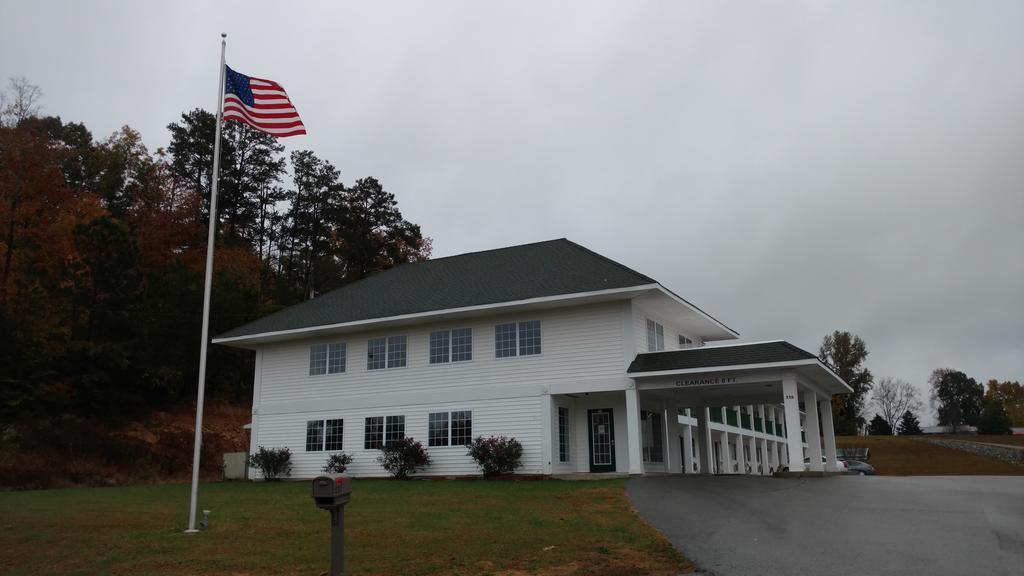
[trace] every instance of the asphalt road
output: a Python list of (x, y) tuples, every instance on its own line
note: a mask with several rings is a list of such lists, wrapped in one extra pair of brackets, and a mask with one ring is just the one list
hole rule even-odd
[(942, 574), (1024, 576), (1024, 476), (864, 477), (851, 476), (802, 479), (780, 479), (744, 476), (666, 476), (633, 478), (627, 484), (627, 494), (639, 514), (664, 533), (679, 550), (706, 573), (725, 576), (868, 575), (932, 576)]

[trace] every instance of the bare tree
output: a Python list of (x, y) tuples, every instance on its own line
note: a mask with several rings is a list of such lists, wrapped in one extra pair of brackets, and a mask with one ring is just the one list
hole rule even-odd
[(898, 378), (884, 377), (874, 387), (871, 402), (894, 431), (897, 429), (897, 425), (900, 419), (907, 410), (920, 410), (922, 403), (919, 397), (918, 390), (911, 384)]
[(39, 86), (29, 83), (25, 77), (9, 78), (9, 90), (0, 94), (0, 125), (7, 126), (16, 126), (24, 120), (37, 115), (40, 108), (39, 103), (44, 93)]

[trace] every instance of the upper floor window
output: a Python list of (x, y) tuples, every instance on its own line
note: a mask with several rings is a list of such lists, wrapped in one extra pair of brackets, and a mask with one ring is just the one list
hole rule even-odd
[(430, 364), (466, 361), (472, 360), (472, 328), (461, 328), (449, 330), (435, 331), (430, 334), (429, 359)]
[(536, 355), (541, 353), (541, 331), (540, 320), (495, 325), (495, 357), (500, 358), (516, 356)]
[(406, 366), (407, 352), (407, 337), (403, 335), (376, 338), (368, 340), (367, 349), (367, 370), (401, 367)]
[(329, 344), (318, 344), (310, 346), (309, 375), (319, 375), (341, 373), (345, 372), (346, 345), (343, 343), (333, 343)]
[(681, 334), (678, 337), (678, 345), (679, 349), (683, 349), (692, 348), (694, 345), (694, 341), (690, 338)]
[(660, 324), (650, 319), (646, 319), (647, 347), (648, 352), (663, 351), (664, 349), (664, 327)]

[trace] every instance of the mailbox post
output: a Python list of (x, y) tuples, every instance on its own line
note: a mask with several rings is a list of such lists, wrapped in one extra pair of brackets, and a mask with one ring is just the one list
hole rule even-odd
[(312, 485), (312, 496), (318, 508), (329, 510), (331, 515), (331, 532), (330, 536), (331, 562), (329, 576), (342, 576), (344, 572), (344, 507), (350, 501), (352, 485), (352, 479), (338, 475), (330, 475), (314, 478)]

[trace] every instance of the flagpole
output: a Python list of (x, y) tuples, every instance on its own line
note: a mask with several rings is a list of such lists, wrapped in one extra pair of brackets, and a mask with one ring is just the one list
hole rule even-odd
[(187, 533), (197, 533), (196, 526), (197, 499), (202, 439), (202, 428), (209, 327), (209, 315), (217, 215), (217, 199), (220, 161), (221, 131), (223, 119), (223, 109), (226, 63), (225, 59), (226, 41), (226, 33), (222, 33), (221, 51), (217, 97), (217, 105), (213, 167), (209, 216), (208, 242), (207, 247), (204, 289), (203, 312), (197, 401), (189, 519)]

